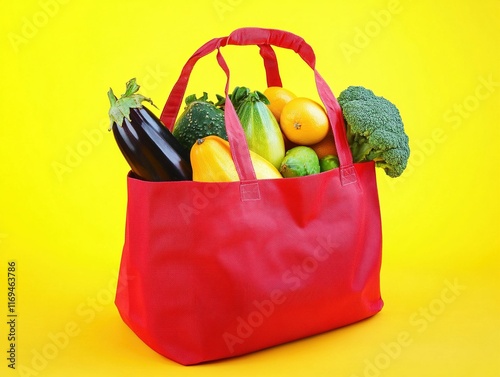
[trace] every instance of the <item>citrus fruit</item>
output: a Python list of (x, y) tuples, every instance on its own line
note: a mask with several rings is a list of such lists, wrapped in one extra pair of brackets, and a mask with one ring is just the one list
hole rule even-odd
[(327, 114), (321, 105), (311, 99), (303, 97), (298, 97), (288, 102), (283, 109), (280, 118), (280, 125), (283, 132), (288, 139), (292, 142), (301, 145), (312, 145), (321, 141), (327, 134), (330, 128)]
[(282, 176), (286, 178), (293, 177), (297, 177), (320, 173), (320, 166), (318, 157), (312, 148), (305, 146), (298, 146), (287, 151), (279, 169)]
[(334, 140), (333, 133), (331, 129), (330, 128), (326, 136), (319, 142), (315, 144), (311, 145), (311, 147), (316, 153), (320, 159), (325, 156), (330, 155), (337, 155), (337, 152)]
[(327, 155), (319, 159), (320, 169), (321, 172), (323, 172), (337, 168), (341, 165), (340, 164), (337, 156), (333, 155)]
[(263, 93), (269, 101), (268, 107), (271, 111), (279, 123), (282, 110), (286, 103), (295, 98), (296, 98), (296, 95), (290, 91), (284, 88), (276, 86), (271, 86), (266, 89)]

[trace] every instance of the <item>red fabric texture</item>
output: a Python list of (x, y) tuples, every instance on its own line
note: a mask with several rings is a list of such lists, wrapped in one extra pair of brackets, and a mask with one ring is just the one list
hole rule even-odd
[[(188, 181), (166, 182), (149, 182), (127, 177), (128, 196), (125, 241), (119, 274), (116, 304), (123, 320), (146, 344), (159, 353), (181, 364), (188, 365), (240, 355), (334, 329), (369, 317), (380, 311), (383, 305), (379, 280), (382, 246), (380, 212), (374, 162), (353, 164), (346, 138), (342, 115), (335, 97), (314, 67), (315, 60), (313, 51), (301, 38), (280, 30), (247, 28), (235, 30), (230, 36), (209, 41), (188, 60), (164, 108), (162, 119), (169, 128), (177, 114), (194, 61), (227, 44), (256, 44), (260, 46), (269, 82), (280, 82), (275, 53), (269, 45), (295, 49), (314, 71), (319, 94), (325, 105), (334, 131), (341, 168), (305, 177), (267, 180), (255, 180), (242, 130), (233, 108), (229, 107), (226, 123), (235, 165), (239, 166), (240, 182), (208, 183)], [(218, 60), (230, 80), (229, 71), (219, 51)]]

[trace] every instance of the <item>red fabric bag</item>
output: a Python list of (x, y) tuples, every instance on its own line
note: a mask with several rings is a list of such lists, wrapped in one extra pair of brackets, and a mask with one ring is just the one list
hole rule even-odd
[(182, 104), (190, 73), (198, 59), (217, 49), (217, 61), (227, 74), (226, 97), (229, 89), (229, 70), (219, 50), (226, 45), (257, 45), (264, 60), (268, 85), (281, 85), (275, 53), (271, 46), (292, 49), (313, 69), (319, 95), (327, 111), (333, 130), (341, 166), (337, 169), (304, 177), (267, 180), (256, 180), (243, 131), (231, 102), (227, 99), (225, 119), (232, 155), (241, 181), (226, 183), (207, 183), (188, 181), (164, 182), (148, 182), (128, 177), (128, 197), (125, 240), (120, 268), (116, 304), (125, 323), (152, 349), (178, 363), (188, 365), (240, 355), (334, 329), (372, 316), (382, 309), (379, 280), (381, 261), (381, 223), (374, 162), (352, 164), (341, 110), (331, 90), (316, 70), (313, 49), (301, 38), (288, 32), (273, 29), (243, 28), (235, 31), (227, 37), (213, 39), (200, 48), (187, 62), (165, 105), (161, 118), (165, 125), (171, 129)]

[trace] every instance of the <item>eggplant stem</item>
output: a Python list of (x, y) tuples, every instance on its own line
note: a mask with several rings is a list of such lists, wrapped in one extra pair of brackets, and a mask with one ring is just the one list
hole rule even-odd
[(110, 126), (109, 131), (116, 122), (117, 126), (122, 126), (124, 120), (126, 117), (130, 121), (130, 109), (135, 108), (143, 108), (142, 102), (146, 101), (155, 106), (151, 99), (137, 93), (140, 87), (137, 83), (135, 78), (133, 78), (126, 83), (126, 91), (118, 100), (111, 88), (108, 92), (108, 97), (111, 105), (109, 110)]

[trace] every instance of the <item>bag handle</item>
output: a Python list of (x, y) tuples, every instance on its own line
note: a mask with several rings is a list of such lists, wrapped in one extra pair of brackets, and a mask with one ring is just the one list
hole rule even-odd
[[(188, 59), (183, 68), (176, 83), (171, 91), (161, 114), (160, 119), (171, 132), (174, 125), (178, 114), (183, 102), (189, 78), (196, 62), (201, 58), (211, 53), (216, 50), (221, 46), (226, 46), (228, 37), (222, 37), (220, 38), (214, 38), (201, 47)], [(266, 73), (267, 83), (268, 86), (283, 86), (279, 72), (277, 60), (275, 52), (270, 45), (259, 45), (260, 55), (262, 56)]]
[(282, 83), (281, 78), (279, 72), (276, 54), (271, 45), (259, 45), (260, 53), (264, 63), (267, 81), (267, 86), (270, 87), (275, 86), (282, 87)]
[[(341, 185), (345, 185), (356, 182), (357, 178), (352, 162), (352, 156), (347, 140), (343, 116), (341, 109), (330, 88), (315, 68), (316, 61), (314, 51), (301, 37), (285, 31), (274, 29), (250, 28), (242, 28), (236, 30), (226, 37), (212, 39), (202, 46), (189, 58), (171, 92), (161, 115), (161, 120), (168, 128), (172, 129), (184, 97), (190, 75), (195, 64), (199, 59), (216, 50), (218, 63), (225, 72), (227, 77), (226, 88), (226, 96), (225, 119), (228, 136), (235, 165), (243, 187), (252, 184), (250, 198), (255, 200), (258, 196), (258, 185), (250, 159), (247, 145), (241, 125), (234, 109), (228, 98), (230, 72), (220, 52), (220, 47), (228, 45), (255, 45), (259, 46), (266, 70), (268, 84), (281, 86), (276, 57), (271, 45), (294, 50), (314, 72), (315, 80), (319, 96), (325, 107), (333, 132), (340, 164)], [(242, 200), (244, 195), (242, 190)]]
[(341, 108), (327, 83), (315, 68), (316, 60), (315, 54), (311, 46), (302, 38), (292, 33), (276, 29), (250, 28), (241, 28), (232, 32), (227, 39), (223, 39), (224, 45), (255, 45), (262, 46), (271, 45), (292, 50), (298, 54), (309, 67), (313, 70), (319, 97), (325, 106), (328, 117), (333, 131), (340, 164), (342, 166), (352, 166), (352, 155), (347, 140), (344, 121)]
[(227, 78), (225, 88), (225, 101), (224, 114), (226, 130), (232, 158), (238, 175), (242, 183), (241, 188), (241, 194), (242, 200), (260, 199), (260, 194), (258, 190), (258, 185), (256, 175), (250, 158), (250, 154), (244, 131), (233, 105), (229, 98), (230, 76), (230, 71), (220, 51), (220, 47), (217, 50), (217, 61), (219, 65), (225, 73)]

